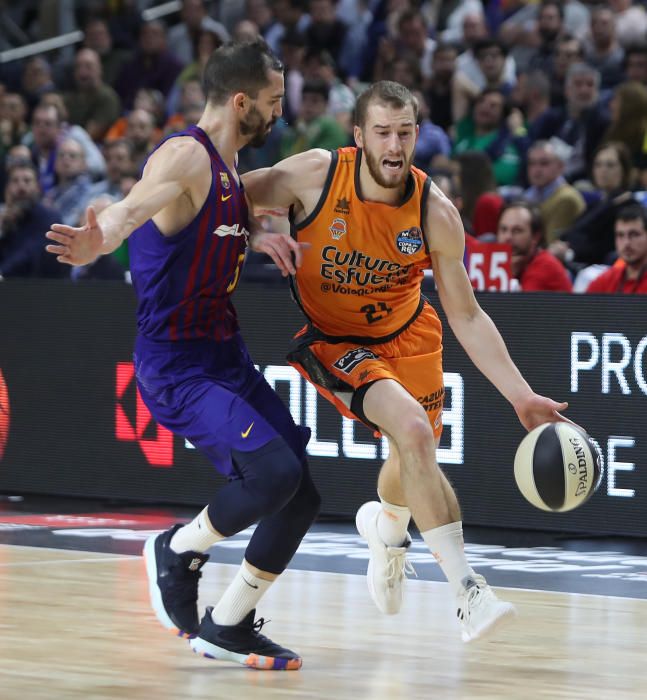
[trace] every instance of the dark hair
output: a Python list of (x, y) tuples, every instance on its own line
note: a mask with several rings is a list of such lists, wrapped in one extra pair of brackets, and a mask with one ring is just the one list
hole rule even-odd
[(524, 209), (529, 213), (531, 230), (532, 234), (539, 236), (539, 247), (544, 248), (546, 244), (544, 223), (539, 209), (535, 206), (524, 200), (514, 200), (505, 204), (502, 208), (499, 215), (499, 222), (506, 210), (515, 209)]
[(324, 80), (320, 79), (310, 79), (305, 81), (302, 87), (302, 95), (309, 94), (315, 94), (323, 97), (325, 101), (328, 101), (330, 88)]
[(403, 108), (410, 104), (412, 106), (414, 114), (414, 121), (417, 122), (418, 114), (418, 104), (416, 99), (409, 89), (399, 83), (386, 80), (376, 82), (359, 95), (355, 104), (353, 124), (363, 128), (365, 123), (369, 105), (373, 102), (383, 104), (390, 105), (396, 108)]
[(503, 43), (495, 39), (489, 38), (483, 38), (476, 42), (473, 48), (473, 53), (476, 59), (478, 60), (480, 54), (485, 51), (492, 48), (499, 49), (504, 59), (507, 55), (507, 49)]
[(19, 170), (30, 170), (38, 183), (38, 171), (36, 167), (32, 161), (25, 159), (20, 159), (10, 163), (6, 169), (6, 180), (9, 180), (14, 171)]
[(283, 72), (283, 64), (272, 52), (264, 40), (260, 38), (250, 42), (230, 42), (216, 49), (210, 57), (205, 68), (203, 78), (203, 88), (208, 103), (215, 105), (223, 105), (231, 95), (241, 92), (255, 100), (259, 91), (269, 84), (268, 72)]
[(470, 221), (474, 214), (474, 210), (477, 199), (486, 192), (496, 192), (496, 183), (491, 159), (486, 152), (471, 150), (458, 154), (455, 158), (459, 166), (460, 191), (463, 199), (463, 212)]
[(632, 171), (632, 158), (629, 149), (625, 143), (618, 141), (607, 141), (598, 146), (593, 153), (592, 165), (600, 152), (610, 149), (615, 151), (620, 163), (622, 171), (622, 178), (621, 185), (624, 190), (630, 190)]
[(124, 147), (128, 152), (129, 158), (133, 159), (134, 152), (134, 148), (133, 143), (128, 139), (124, 138), (120, 138), (112, 141), (108, 141), (104, 143), (103, 147), (103, 151), (104, 155), (109, 151), (117, 148)]
[(640, 203), (633, 201), (620, 208), (617, 213), (615, 221), (630, 221), (639, 220), (642, 222), (643, 228), (647, 229), (647, 211)]
[(539, 6), (538, 11), (538, 15), (544, 7), (555, 7), (557, 10), (562, 21), (564, 20), (564, 9), (562, 3), (557, 0), (541, 0), (540, 8)]
[(636, 43), (625, 47), (624, 61), (623, 65), (626, 68), (629, 57), (633, 55), (647, 55), (647, 43)]

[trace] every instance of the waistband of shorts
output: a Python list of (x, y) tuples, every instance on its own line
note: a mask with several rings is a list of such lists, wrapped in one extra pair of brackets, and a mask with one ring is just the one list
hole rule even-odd
[(412, 325), (419, 316), (423, 310), (427, 301), (425, 297), (421, 295), (419, 303), (415, 311), (412, 315), (400, 328), (388, 335), (379, 337), (349, 336), (334, 336), (328, 335), (312, 324), (308, 324), (308, 331), (302, 336), (295, 338), (295, 341), (307, 337), (309, 344), (317, 340), (323, 340), (331, 344), (348, 343), (354, 343), (364, 346), (378, 345), (390, 342), (395, 339)]
[(236, 332), (230, 337), (224, 340), (219, 341), (209, 338), (184, 339), (171, 341), (151, 338), (139, 333), (135, 339), (135, 350), (168, 351), (177, 351), (177, 352), (214, 349), (231, 347), (240, 344), (242, 339), (240, 332)]

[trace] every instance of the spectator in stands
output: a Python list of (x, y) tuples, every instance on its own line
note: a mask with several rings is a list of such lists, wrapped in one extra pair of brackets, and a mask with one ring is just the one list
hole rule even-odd
[(81, 208), (84, 212), (89, 200), (105, 195), (112, 197), (116, 201), (122, 199), (122, 178), (134, 170), (133, 153), (133, 147), (131, 142), (125, 139), (108, 142), (104, 147), (104, 155), (106, 163), (106, 178), (91, 185)]
[(632, 167), (631, 158), (628, 150), (624, 144), (617, 142), (610, 142), (598, 148), (594, 156), (592, 171), (592, 180), (597, 198), (590, 206), (557, 241), (551, 244), (551, 252), (562, 260), (586, 265), (608, 263), (611, 253), (615, 250), (614, 235), (614, 224), (618, 211), (631, 200), (630, 182)]
[(555, 136), (574, 148), (565, 166), (565, 177), (572, 182), (586, 176), (589, 171), (593, 153), (608, 125), (608, 117), (602, 113), (599, 104), (599, 93), (600, 75), (598, 71), (585, 63), (574, 63), (568, 70), (566, 82), (566, 94), (567, 102), (565, 107), (552, 109), (539, 118), (534, 129), (534, 138), (547, 140)]
[(617, 141), (624, 143), (629, 150), (633, 165), (638, 167), (646, 156), (647, 128), (647, 86), (636, 82), (628, 82), (620, 85), (616, 90), (610, 103), (611, 122), (603, 137), (602, 142)]
[(451, 143), (445, 131), (431, 121), (429, 117), (429, 108), (423, 94), (419, 91), (414, 90), (413, 93), (418, 102), (418, 125), (419, 131), (414, 156), (414, 165), (426, 171), (430, 169), (432, 159), (439, 154), (445, 157), (449, 157), (451, 152)]
[(562, 3), (557, 0), (543, 0), (538, 8), (537, 21), (537, 30), (540, 41), (539, 46), (533, 49), (527, 57), (525, 66), (515, 57), (518, 69), (526, 69), (530, 71), (540, 71), (548, 75), (552, 69), (557, 41), (564, 32), (564, 11)]
[(27, 123), (27, 105), (21, 94), (8, 92), (0, 97), (0, 161), (1, 163), (9, 149), (16, 145), (20, 144), (22, 140), (30, 129)]
[(211, 54), (223, 43), (218, 35), (210, 30), (200, 30), (197, 40), (195, 60), (187, 65), (180, 74), (167, 100), (167, 112), (170, 114), (180, 109), (179, 100), (179, 92), (185, 84), (190, 81), (196, 81), (201, 83), (204, 69)]
[(333, 57), (328, 51), (308, 51), (304, 57), (303, 64), (303, 77), (307, 80), (319, 80), (325, 82), (329, 89), (327, 113), (334, 117), (346, 132), (352, 133), (352, 116), (355, 104), (355, 95), (349, 87), (339, 79)]
[(67, 114), (62, 94), (54, 92), (50, 92), (45, 95), (32, 114), (31, 131), (23, 138), (23, 143), (31, 148), (32, 154), (32, 159), (36, 165), (39, 173), (39, 180), (43, 192), (47, 192), (54, 184), (55, 180), (54, 165), (58, 144), (65, 137), (71, 137), (81, 143), (84, 149), (86, 162), (92, 178), (101, 178), (105, 173), (105, 162), (99, 148), (92, 140), (87, 132), (79, 125), (70, 125), (67, 121)]
[(647, 12), (643, 4), (636, 4), (631, 0), (609, 0), (609, 6), (615, 16), (616, 32), (618, 40), (623, 47), (626, 48), (631, 45), (644, 40), (647, 35)]
[(327, 115), (329, 87), (323, 80), (311, 80), (304, 83), (302, 94), (302, 103), (299, 118), (294, 126), (289, 128), (283, 133), (281, 145), (281, 158), (315, 148), (320, 148), (331, 150), (347, 144), (349, 137), (333, 116)]
[[(501, 26), (499, 34), (501, 39), (508, 45), (520, 44), (532, 46), (536, 38), (537, 27), (536, 22), (540, 6), (539, 3), (525, 1), (517, 3), (517, 8), (510, 13)], [(565, 0), (562, 2), (564, 9), (564, 28), (566, 32), (579, 37), (583, 36), (589, 23), (589, 9), (580, 0)]]
[(135, 109), (128, 116), (125, 138), (131, 142), (133, 150), (133, 161), (137, 170), (142, 168), (145, 160), (150, 152), (154, 147), (156, 142), (154, 138), (155, 129), (155, 125), (153, 117), (150, 112), (140, 109)]
[(537, 141), (528, 149), (527, 172), (530, 187), (524, 192), (524, 198), (539, 209), (547, 242), (550, 243), (573, 224), (577, 217), (584, 212), (586, 205), (581, 193), (568, 183), (563, 176), (564, 166), (564, 157), (554, 143), (547, 141)]
[(112, 124), (121, 114), (121, 104), (118, 96), (112, 87), (103, 82), (99, 55), (92, 49), (84, 48), (77, 53), (74, 63), (74, 89), (64, 95), (65, 104), (68, 112), (68, 117), (71, 123), (81, 125), (94, 141), (101, 141)]
[(436, 16), (436, 28), (443, 42), (461, 44), (464, 42), (464, 25), (466, 17), (483, 16), (483, 3), (479, 0), (444, 0), (446, 1), (436, 3), (437, 7)]
[(184, 65), (190, 64), (198, 57), (197, 50), (201, 32), (208, 31), (218, 38), (218, 46), (229, 41), (229, 34), (225, 26), (208, 16), (203, 0), (183, 0), (180, 15), (182, 21), (168, 30), (168, 43), (172, 48), (174, 56)]
[(636, 44), (625, 49), (625, 80), (633, 82), (637, 82), (647, 86), (647, 44), (643, 43)]
[(590, 28), (590, 38), (584, 42), (584, 53), (585, 61), (599, 71), (601, 79), (601, 88), (606, 89), (614, 87), (623, 79), (623, 73), (624, 51), (616, 38), (615, 18), (612, 10), (607, 7), (600, 6), (594, 8), (591, 13)]
[(61, 222), (70, 226), (76, 226), (83, 210), (83, 206), (91, 186), (83, 146), (73, 138), (64, 138), (57, 149), (55, 161), (56, 184), (44, 195), (43, 203), (46, 207), (58, 210), (61, 214)]
[(534, 132), (536, 123), (550, 108), (550, 101), (551, 89), (549, 77), (543, 72), (534, 70), (529, 73), (522, 73), (518, 75), (517, 82), (511, 94), (511, 100), (516, 110), (520, 112), (518, 121), (514, 126), (518, 129), (523, 128), (528, 134), (530, 141), (534, 140)]
[[(165, 103), (163, 94), (157, 90), (141, 88), (136, 93), (133, 110), (141, 109), (150, 113), (153, 119), (155, 128), (153, 140), (157, 141), (162, 138), (163, 133), (161, 128), (164, 124), (165, 120)], [(124, 115), (112, 124), (105, 137), (105, 142), (121, 139), (125, 138), (128, 125), (128, 115)]]
[(551, 87), (551, 95), (550, 99), (552, 107), (563, 107), (566, 105), (565, 90), (566, 78), (570, 65), (583, 62), (584, 51), (582, 43), (579, 39), (569, 34), (565, 34), (557, 39), (551, 70), (549, 76)]
[(21, 88), (20, 92), (27, 102), (30, 113), (45, 94), (56, 89), (52, 76), (51, 66), (44, 57), (37, 55), (28, 59), (25, 63), (22, 75)]
[(205, 105), (206, 101), (201, 82), (198, 79), (185, 82), (180, 89), (177, 110), (169, 117), (164, 125), (163, 131), (164, 135), (185, 129), (188, 125), (197, 123), (197, 120), (191, 121), (195, 116), (196, 110), (203, 109)]
[(43, 243), (43, 231), (47, 231), (53, 223), (60, 221), (60, 213), (46, 209), (40, 202), (41, 193), (36, 170), (31, 162), (18, 162), (9, 167), (7, 175), (7, 184), (5, 188), (5, 204), (0, 213), (0, 278), (19, 277), (50, 277), (57, 278), (66, 277), (67, 273), (54, 257), (45, 251)]
[(303, 69), (304, 58), (306, 53), (305, 40), (302, 34), (296, 28), (290, 27), (281, 35), (280, 44), (284, 67), (284, 74), (285, 94), (283, 102), (283, 118), (287, 124), (291, 125), (295, 122), (301, 106), (301, 97), (304, 80)]
[(335, 0), (309, 0), (310, 23), (305, 30), (306, 43), (309, 48), (316, 51), (328, 50), (337, 64), (347, 33), (347, 27), (341, 20), (336, 17), (335, 6)]
[(239, 42), (249, 42), (253, 41), (261, 36), (258, 26), (253, 22), (247, 19), (241, 19), (234, 27), (232, 34), (232, 40)]
[(572, 292), (572, 284), (569, 276), (561, 263), (544, 248), (544, 237), (541, 216), (538, 210), (524, 202), (512, 202), (503, 207), (498, 224), (497, 237), (498, 242), (510, 244), (512, 248), (512, 273), (514, 278), (518, 280), (522, 291), (553, 291)]
[[(89, 280), (87, 279), (118, 280), (123, 281), (125, 278), (125, 270), (115, 255), (117, 251), (108, 255), (101, 255), (92, 263), (85, 265), (72, 267), (70, 271), (70, 278), (75, 281)], [(88, 206), (92, 206), (97, 215), (111, 204), (118, 200), (107, 194), (103, 194), (91, 199), (88, 203)], [(80, 220), (74, 225), (83, 226), (86, 222), (86, 210), (83, 210)]]
[(499, 42), (492, 39), (482, 39), (474, 46), (473, 51), (479, 68), (485, 80), (484, 88), (473, 82), (462, 72), (458, 72), (454, 81), (453, 108), (454, 119), (461, 119), (468, 113), (470, 105), (479, 93), (484, 89), (492, 89), (497, 90), (506, 97), (510, 94), (516, 80), (507, 78), (505, 70), (506, 48)]
[(84, 34), (83, 47), (94, 50), (100, 56), (103, 80), (109, 85), (113, 87), (123, 67), (132, 57), (131, 50), (115, 46), (107, 22), (102, 18), (94, 16), (88, 19), (84, 26)]
[(166, 97), (169, 93), (182, 69), (182, 65), (175, 56), (168, 48), (166, 30), (163, 24), (159, 21), (154, 20), (143, 24), (140, 30), (137, 50), (132, 60), (124, 66), (117, 81), (116, 89), (122, 100), (123, 106), (127, 109), (132, 109), (136, 92), (142, 87), (158, 90)]
[(424, 80), (431, 78), (431, 57), (435, 48), (435, 41), (430, 37), (425, 19), (421, 12), (412, 8), (408, 8), (402, 11), (397, 17), (397, 21), (395, 35), (383, 37), (379, 40), (376, 59), (372, 67), (371, 75), (374, 81), (389, 79), (389, 75), (393, 62), (401, 58), (417, 63), (417, 71)]
[(615, 223), (615, 246), (620, 263), (611, 267), (591, 282), (587, 289), (587, 293), (604, 293), (647, 294), (647, 212), (640, 204), (635, 203), (624, 207), (618, 212)]
[(496, 89), (486, 89), (477, 98), (472, 109), (472, 114), (457, 125), (456, 139), (453, 151), (454, 155), (470, 150), (478, 150), (486, 152), (492, 161), (497, 185), (508, 185), (516, 182), (521, 161), (521, 154), (507, 126), (507, 109), (504, 95)]
[(470, 233), (478, 238), (488, 234), (496, 234), (499, 216), (504, 202), (501, 196), (497, 191), (491, 160), (486, 153), (479, 151), (468, 151), (457, 155), (458, 171), (456, 191), (460, 193), (460, 205), (455, 201), (461, 215), (466, 232)]
[(263, 36), (274, 53), (280, 56), (285, 60), (285, 56), (282, 53), (281, 42), (286, 32), (290, 31), (294, 34), (303, 35), (309, 23), (310, 19), (306, 11), (306, 3), (302, 0), (272, 0), (271, 5), (274, 21), (263, 33)]
[(455, 121), (452, 104), (454, 78), (457, 64), (457, 49), (452, 45), (438, 43), (433, 51), (431, 66), (432, 74), (426, 90), (427, 100), (429, 105), (431, 121), (446, 131), (450, 130)]

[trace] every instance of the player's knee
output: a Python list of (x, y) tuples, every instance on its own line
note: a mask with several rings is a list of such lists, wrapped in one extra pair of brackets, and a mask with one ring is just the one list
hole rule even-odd
[(397, 440), (398, 448), (407, 452), (424, 453), (435, 449), (435, 440), (433, 431), (430, 423), (424, 411), (420, 411), (402, 419)]
[(305, 526), (306, 530), (316, 518), (320, 510), (321, 504), (321, 497), (310, 475), (309, 471), (305, 471), (302, 478), (300, 485), (292, 500), (294, 514)]
[(232, 457), (249, 491), (253, 492), (260, 507), (266, 513), (278, 510), (293, 497), (299, 487), (303, 473), (301, 462), (283, 438), (278, 437), (259, 449), (248, 452), (232, 451)]

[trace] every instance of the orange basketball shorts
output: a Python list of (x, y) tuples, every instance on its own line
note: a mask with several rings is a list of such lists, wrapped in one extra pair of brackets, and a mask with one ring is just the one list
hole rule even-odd
[(434, 309), (427, 303), (413, 323), (392, 340), (379, 344), (359, 344), (355, 342), (329, 342), (306, 326), (295, 337), (287, 361), (346, 417), (363, 421), (374, 429), (379, 428), (351, 410), (353, 394), (361, 387), (382, 379), (393, 379), (402, 385), (426, 411), (436, 439), (440, 438), (442, 430), (442, 411), (444, 394), (442, 360), (442, 332), (441, 323)]

